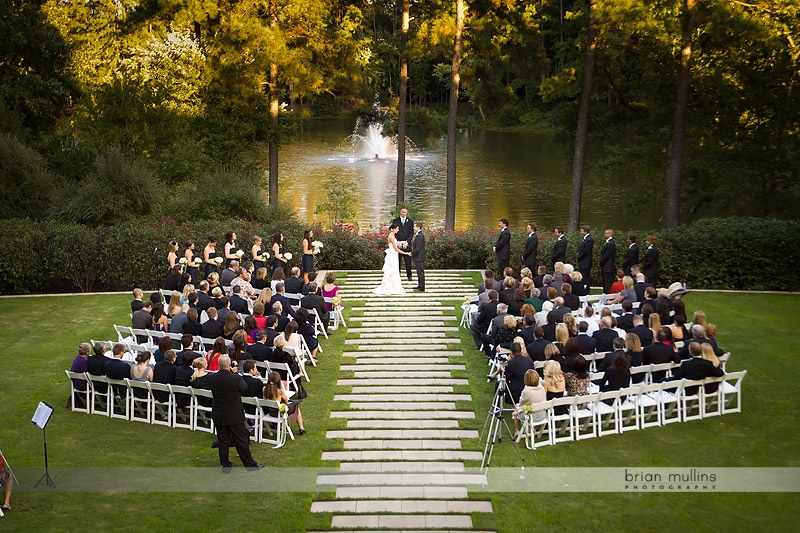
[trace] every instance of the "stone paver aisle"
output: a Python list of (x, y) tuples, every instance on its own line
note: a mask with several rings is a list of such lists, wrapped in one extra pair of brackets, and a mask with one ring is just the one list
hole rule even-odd
[(312, 513), (331, 513), (331, 529), (337, 531), (371, 528), (400, 531), (464, 531), (473, 529), (471, 513), (492, 513), (491, 501), (468, 500), (467, 483), (481, 483), (482, 476), (465, 472), (464, 460), (480, 461), (482, 456), (477, 443), (478, 431), (460, 429), (460, 421), (475, 418), (472, 411), (458, 410), (456, 401), (471, 401), (471, 394), (454, 393), (454, 386), (469, 384), (467, 379), (453, 377), (453, 372), (466, 369), (459, 359), (464, 355), (458, 338), (447, 338), (447, 333), (457, 331), (460, 318), (441, 300), (455, 300), (473, 291), (472, 286), (457, 271), (426, 272), (427, 293), (415, 293), (410, 290), (414, 284), (404, 282), (407, 294), (401, 297), (380, 297), (370, 294), (370, 289), (380, 284), (381, 273), (350, 273), (342, 288), (349, 301), (364, 300), (365, 305), (353, 309), (364, 315), (348, 319), (349, 334), (357, 333), (360, 338), (347, 340), (340, 372), (346, 376), (338, 380), (332, 417), (347, 420), (345, 429), (327, 431), (327, 439), (342, 439), (342, 448), (336, 440), (322, 454), (323, 461), (340, 461), (339, 473), (318, 476), (317, 483), (337, 486), (335, 499), (312, 502)]

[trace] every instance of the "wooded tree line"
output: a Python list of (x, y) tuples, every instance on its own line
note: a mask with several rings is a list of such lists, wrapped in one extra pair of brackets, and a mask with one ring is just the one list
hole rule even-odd
[[(603, 142), (608, 154), (600, 166), (607, 172), (629, 172), (643, 193), (631, 205), (668, 199), (664, 223), (690, 220), (709, 212), (795, 218), (800, 192), (798, 171), (800, 108), (796, 101), (800, 71), (800, 6), (791, 0), (466, 0), (459, 64), (460, 91), (452, 92), (457, 1), (349, 0), (186, 0), (180, 3), (133, 0), (7, 0), (0, 8), (0, 170), (9, 186), (2, 191), (6, 216), (52, 217), (104, 224), (129, 216), (181, 212), (198, 217), (207, 199), (221, 197), (219, 210), (245, 218), (262, 216), (267, 201), (277, 206), (277, 155), (301, 118), (370, 110), (376, 98), (396, 110), (400, 101), (403, 4), (408, 7), (406, 102), (413, 107), (432, 106), (445, 113), (451, 94), (458, 95), (460, 117), (491, 126), (545, 128), (561, 132), (565, 143), (575, 143), (574, 181), (582, 176), (584, 144)], [(269, 180), (258, 164), (269, 153)]]

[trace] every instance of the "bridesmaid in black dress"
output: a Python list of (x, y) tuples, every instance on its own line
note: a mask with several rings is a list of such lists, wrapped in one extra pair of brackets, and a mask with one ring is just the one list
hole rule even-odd
[(252, 257), (253, 257), (254, 271), (258, 272), (257, 271), (264, 266), (264, 258), (262, 255), (261, 244), (262, 246), (262, 238), (257, 235), (253, 235), (253, 244), (251, 249)]
[(285, 269), (287, 261), (283, 255), (283, 236), (280, 231), (276, 231), (273, 237), (273, 243), (272, 247), (273, 251), (272, 272), (273, 272), (278, 268), (283, 268)]
[(309, 281), (309, 273), (314, 271), (314, 255), (318, 253), (318, 249), (312, 247), (311, 243), (313, 242), (313, 230), (309, 228), (305, 230), (302, 243), (303, 254), (302, 261), (302, 267), (304, 282), (307, 285)]
[(237, 236), (235, 232), (227, 232), (225, 238), (226, 242), (224, 248), (225, 268), (229, 268), (231, 260), (239, 260), (239, 256), (237, 254), (238, 250), (235, 243)]
[(204, 278), (206, 278), (213, 272), (217, 272), (217, 264), (214, 260), (217, 256), (216, 250), (217, 238), (214, 236), (208, 236), (208, 242), (204, 249)]
[(198, 269), (197, 265), (195, 261), (194, 251), (195, 245), (194, 241), (190, 240), (185, 242), (185, 248), (184, 257), (187, 261), (186, 269), (186, 273), (191, 276), (192, 283), (199, 283), (198, 274)]

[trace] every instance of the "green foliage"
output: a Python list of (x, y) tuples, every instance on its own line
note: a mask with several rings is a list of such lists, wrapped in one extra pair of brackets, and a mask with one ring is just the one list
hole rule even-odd
[(52, 194), (55, 184), (55, 177), (49, 171), (46, 163), (40, 154), (25, 144), (14, 135), (6, 133), (0, 133), (0, 173), (3, 177), (4, 184), (0, 191), (0, 203), (3, 207), (1, 218), (42, 218), (46, 215), (52, 200)]
[(268, 218), (266, 194), (261, 184), (262, 178), (257, 168), (239, 169), (229, 167), (225, 168), (213, 168), (201, 175), (196, 183), (188, 183), (180, 190), (173, 201), (172, 210), (178, 220), (237, 218), (251, 220), (261, 220)]
[(333, 227), (344, 223), (353, 221), (355, 214), (356, 200), (355, 193), (357, 189), (357, 185), (353, 180), (338, 176), (332, 175), (325, 179), (323, 185), (326, 195), (326, 200), (318, 205), (313, 212), (316, 214), (327, 214), (329, 219), (330, 226)]
[(128, 155), (118, 146), (110, 146), (96, 155), (93, 167), (88, 176), (82, 182), (65, 185), (59, 193), (60, 202), (53, 206), (53, 215), (57, 218), (74, 222), (83, 222), (89, 224), (106, 224), (138, 216), (144, 216), (157, 213), (165, 190), (147, 163), (137, 157)]
[(382, 267), (388, 236), (386, 230), (375, 233), (359, 234), (353, 226), (347, 225), (340, 225), (323, 232), (315, 232), (315, 237), (325, 244), (322, 253), (317, 256), (316, 262), (319, 269), (334, 270), (361, 269), (378, 269)]

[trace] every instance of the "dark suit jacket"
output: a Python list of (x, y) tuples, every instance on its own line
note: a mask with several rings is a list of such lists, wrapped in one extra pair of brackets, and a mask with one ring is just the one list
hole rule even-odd
[(520, 330), (518, 334), (524, 341), (525, 345), (531, 344), (535, 340), (534, 333), (535, 327), (528, 326)]
[(213, 393), (212, 412), (212, 419), (217, 426), (230, 426), (244, 424), (245, 419), (243, 405), (241, 399), (242, 394), (247, 391), (247, 386), (241, 376), (226, 370), (207, 374), (209, 388)]
[(507, 365), (505, 373), (509, 391), (515, 403), (519, 401), (520, 395), (525, 386), (524, 381), (524, 375), (528, 369), (534, 369), (534, 362), (530, 357), (518, 356), (510, 360)]
[[(164, 361), (156, 363), (156, 364), (153, 370), (153, 382), (164, 384), (175, 384), (175, 380), (177, 368), (175, 364)], [(153, 394), (156, 400), (160, 402), (165, 403), (169, 401), (169, 395), (167, 392), (159, 391), (154, 391)]]
[[(673, 378), (678, 379), (700, 380), (709, 377), (719, 377), (724, 376), (724, 371), (720, 368), (714, 366), (712, 362), (700, 357), (694, 357), (684, 361), (679, 367), (673, 370)], [(685, 394), (693, 395), (698, 391), (698, 386), (686, 387)]]
[(250, 311), (246, 300), (240, 296), (233, 294), (229, 297), (230, 305), (230, 310), (236, 312), (241, 315), (249, 315)]
[(270, 305), (274, 304), (276, 301), (280, 301), (283, 308), (283, 312), (281, 316), (286, 317), (290, 314), (294, 319), (295, 313), (291, 306), (293, 303), (287, 297), (280, 293), (274, 293), (271, 299)]
[(135, 311), (132, 315), (131, 323), (133, 328), (142, 329), (152, 329), (153, 325), (152, 317), (149, 312), (143, 309)]
[(301, 299), (300, 304), (301, 307), (307, 309), (315, 309), (319, 315), (324, 326), (327, 326), (329, 319), (329, 312), (323, 296), (316, 294), (308, 294)]
[(593, 333), (592, 337), (596, 340), (596, 351), (601, 352), (605, 352), (613, 350), (613, 340), (618, 337), (616, 331), (609, 329), (599, 329)]
[(131, 311), (132, 313), (139, 310), (143, 308), (143, 302), (144, 301), (135, 299), (131, 301)]
[(566, 307), (573, 311), (577, 310), (581, 308), (581, 304), (580, 300), (578, 296), (572, 293), (568, 293), (563, 295)]
[(544, 333), (544, 339), (553, 343), (556, 339), (555, 331), (556, 329), (556, 324), (549, 324), (549, 323), (542, 326)]
[(616, 250), (616, 245), (613, 239), (605, 243), (602, 249), (599, 261), (599, 265), (602, 272), (609, 274), (609, 273), (613, 274), (616, 270), (615, 264)]
[(593, 249), (593, 239), (591, 234), (586, 234), (578, 249), (577, 258), (578, 266), (579, 270), (590, 269), (592, 265)]
[(579, 347), (580, 353), (584, 355), (591, 354), (595, 352), (596, 344), (596, 340), (592, 337), (584, 333), (579, 333), (576, 337)]
[(625, 356), (625, 352), (622, 350), (615, 350), (615, 351), (607, 353), (605, 357), (597, 364), (597, 368), (598, 372), (602, 372), (611, 367), (614, 361), (617, 357), (621, 355)]
[(400, 228), (396, 236), (397, 241), (404, 241), (408, 242), (410, 247), (414, 229), (413, 222), (410, 218), (406, 218), (405, 224), (401, 224), (401, 218), (397, 217), (391, 222)]
[(246, 351), (254, 360), (259, 361), (267, 361), (273, 349), (270, 341), (268, 344), (259, 342), (247, 346)]
[(551, 342), (544, 339), (535, 339), (534, 341), (526, 346), (526, 350), (528, 353), (530, 358), (535, 361), (545, 361), (546, 359), (544, 352), (545, 349)]
[(690, 342), (696, 342), (700, 344), (710, 343), (714, 349), (714, 352), (718, 357), (724, 354), (724, 351), (717, 346), (716, 343), (710, 342), (710, 340), (706, 338), (699, 338), (695, 339), (687, 339), (684, 345), (678, 352), (680, 358), (685, 360), (691, 358), (691, 355), (689, 353), (689, 346)]
[(415, 235), (413, 240), (411, 254), (412, 252), (412, 260), (416, 263), (424, 263), (426, 261), (425, 240), (424, 234), (420, 231)]
[(291, 276), (284, 281), (285, 293), (301, 294), (303, 285), (303, 278)]
[(213, 299), (205, 292), (198, 290), (196, 292), (198, 296), (197, 307), (201, 310), (207, 310), (211, 306), (213, 306)]
[(210, 319), (203, 323), (201, 329), (203, 339), (204, 338), (216, 339), (218, 337), (223, 336), (224, 324), (216, 319)]
[(246, 390), (241, 395), (247, 397), (252, 397), (263, 398), (263, 394), (264, 382), (258, 377), (248, 374), (243, 374), (242, 377), (246, 385)]
[(638, 303), (639, 302), (645, 302), (645, 291), (647, 287), (652, 287), (653, 285), (652, 283), (642, 282), (634, 283), (634, 290), (636, 293)]
[(646, 250), (642, 266), (642, 271), (649, 283), (656, 284), (659, 276), (659, 259), (660, 253), (657, 247), (653, 245)]
[[(661, 364), (670, 362), (677, 363), (681, 362), (679, 355), (675, 352), (671, 346), (658, 342), (654, 342), (643, 349), (643, 364)], [(654, 382), (663, 382), (666, 372), (656, 372), (651, 375)]]
[(633, 312), (620, 315), (617, 319), (618, 327), (626, 331), (627, 332), (633, 328)]
[(565, 305), (565, 306), (554, 307), (552, 311), (556, 316), (557, 322), (562, 323), (565, 315), (571, 313), (571, 309)]
[(104, 355), (91, 355), (88, 359), (88, 370), (89, 374), (99, 376), (105, 375), (105, 363), (110, 359)]
[[(511, 235), (508, 228), (503, 228), (498, 235), (495, 245), (495, 250), (498, 260), (508, 262), (510, 259), (510, 241)], [(497, 275), (502, 276), (502, 272)]]
[(621, 266), (626, 275), (631, 276), (631, 266), (638, 264), (639, 260), (639, 251), (638, 244), (634, 243), (627, 248), (626, 254)]
[(130, 378), (131, 364), (120, 359), (109, 358), (104, 365), (104, 371), (106, 376), (112, 379), (121, 379)]
[(480, 306), (475, 322), (476, 329), (484, 333), (486, 332), (492, 319), (497, 316), (497, 306), (500, 302), (496, 300), (494, 301), (490, 301), (485, 303)]
[(653, 343), (654, 336), (652, 331), (648, 327), (642, 324), (629, 330), (628, 333), (633, 333), (639, 336), (640, 342), (643, 347), (648, 346)]
[(561, 236), (554, 244), (552, 251), (551, 260), (551, 264), (561, 261), (562, 262), (566, 262), (566, 249), (567, 245), (565, 236)]
[(534, 231), (526, 240), (523, 255), (523, 262), (532, 272), (536, 272), (538, 266), (537, 262), (538, 250), (538, 243), (539, 245), (538, 237)]

